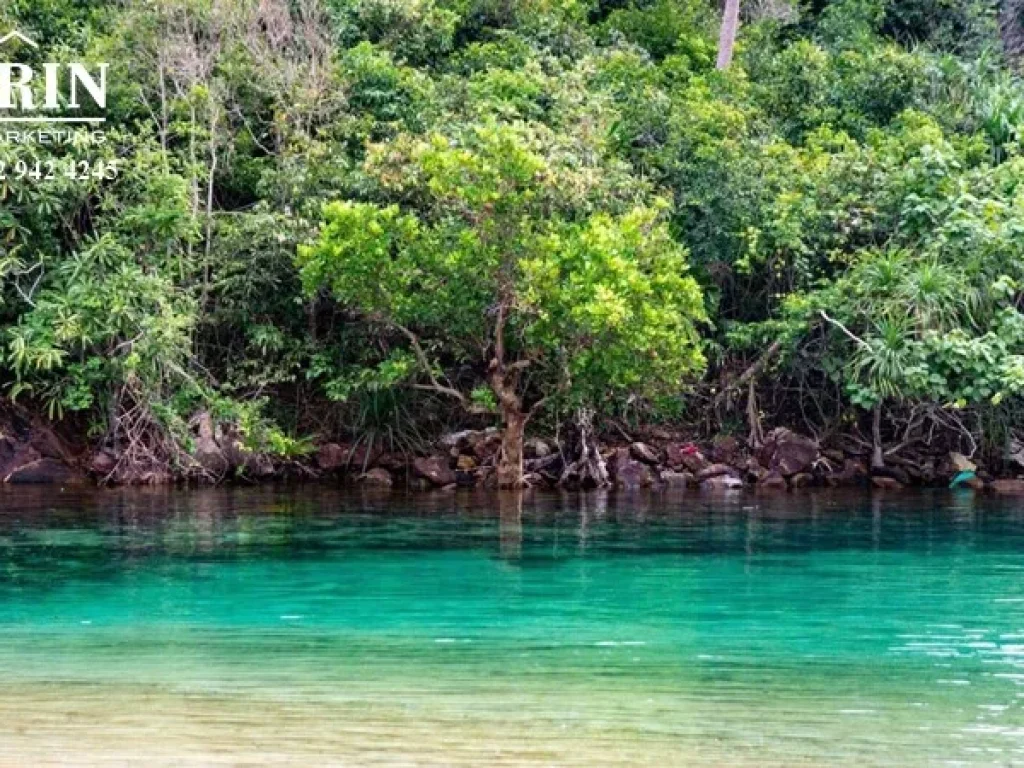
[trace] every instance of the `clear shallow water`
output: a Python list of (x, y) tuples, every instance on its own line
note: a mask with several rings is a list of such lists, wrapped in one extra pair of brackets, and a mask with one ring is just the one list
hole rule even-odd
[(261, 488), (246, 491), (59, 493), (46, 489), (0, 490), (0, 765), (318, 765), (813, 766), (1024, 765), (1024, 504), (967, 495), (817, 496), (528, 496), (523, 502), (482, 495), (391, 496)]

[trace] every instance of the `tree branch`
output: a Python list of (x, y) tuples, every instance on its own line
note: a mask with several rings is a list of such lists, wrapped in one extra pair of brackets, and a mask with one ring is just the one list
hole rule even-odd
[(440, 383), (434, 373), (426, 354), (421, 345), (417, 336), (407, 328), (397, 323), (392, 322), (387, 323), (401, 332), (409, 341), (422, 370), (429, 377), (431, 384), (430, 389), (439, 393), (451, 396), (458, 400), (463, 406), (467, 405), (467, 400), (464, 394), (453, 388)]
[(715, 399), (715, 406), (719, 405), (726, 397), (730, 392), (739, 390), (758, 375), (773, 357), (778, 353), (781, 348), (782, 344), (781, 340), (776, 340), (734, 381), (725, 386)]
[(819, 310), (820, 315), (824, 320), (840, 329), (846, 336), (863, 348), (870, 351), (873, 348), (865, 341), (851, 332), (844, 324), (832, 318), (823, 310)]
[(527, 419), (528, 421), (548, 403), (552, 398), (551, 394), (541, 398), (534, 403), (529, 409), (527, 413)]

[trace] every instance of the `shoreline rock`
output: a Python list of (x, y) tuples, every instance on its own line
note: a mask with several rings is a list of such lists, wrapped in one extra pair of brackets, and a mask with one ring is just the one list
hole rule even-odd
[[(731, 435), (687, 441), (679, 435), (653, 429), (642, 432), (644, 439), (625, 442), (608, 441), (599, 446), (613, 488), (630, 489), (750, 490), (784, 492), (815, 488), (861, 487), (889, 493), (908, 487), (946, 488), (959, 471), (977, 472), (966, 487), (999, 495), (1024, 495), (1024, 478), (993, 472), (976, 459), (951, 450), (887, 457), (885, 470), (869, 471), (867, 447), (843, 435), (826, 445), (783, 426), (768, 431), (763, 444), (754, 450)], [(224, 433), (212, 421), (198, 421), (195, 463), (205, 471), (207, 480), (220, 481), (243, 477), (250, 481), (317, 478), (387, 488), (422, 490), (493, 486), (501, 434), (499, 429), (463, 430), (439, 437), (432, 452), (414, 455), (337, 442), (323, 442), (305, 459), (283, 462), (244, 451), (236, 435)], [(0, 481), (9, 484), (72, 484), (109, 482), (117, 470), (118, 457), (108, 446), (77, 451), (51, 427), (27, 417), (0, 410)], [(570, 459), (564, 453), (568, 448), (549, 436), (530, 436), (526, 441), (524, 470), (531, 488), (557, 488)], [(126, 484), (182, 482), (168, 471), (113, 478), (115, 483)]]

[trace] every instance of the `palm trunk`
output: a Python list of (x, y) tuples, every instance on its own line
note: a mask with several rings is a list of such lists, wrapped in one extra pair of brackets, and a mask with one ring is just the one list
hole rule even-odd
[(716, 65), (719, 70), (728, 69), (732, 62), (735, 41), (739, 24), (739, 10), (740, 0), (725, 0), (725, 5), (720, 32), (718, 56)]

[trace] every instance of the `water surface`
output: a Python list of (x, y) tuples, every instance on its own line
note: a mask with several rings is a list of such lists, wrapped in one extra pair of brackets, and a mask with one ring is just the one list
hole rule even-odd
[(966, 494), (711, 496), (698, 495), (532, 496), (358, 494), (329, 488), (61, 493), (48, 489), (0, 490), (0, 765), (673, 766), (1024, 766), (1024, 505)]

